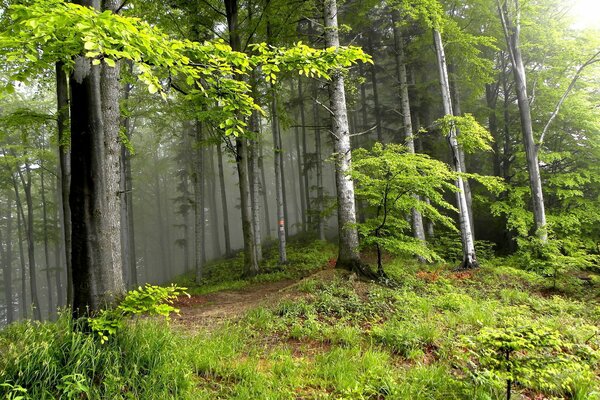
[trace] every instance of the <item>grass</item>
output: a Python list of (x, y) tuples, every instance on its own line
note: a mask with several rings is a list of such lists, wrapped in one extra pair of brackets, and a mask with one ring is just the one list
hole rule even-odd
[(290, 240), (287, 249), (288, 262), (284, 267), (278, 264), (277, 246), (266, 246), (263, 250), (264, 260), (261, 265), (261, 274), (251, 278), (244, 277), (243, 254), (240, 253), (231, 258), (208, 263), (205, 267), (203, 281), (199, 284), (195, 282), (194, 272), (187, 273), (176, 278), (173, 283), (188, 288), (188, 293), (195, 295), (207, 294), (224, 290), (235, 290), (244, 288), (257, 283), (273, 282), (288, 279), (298, 279), (309, 275), (317, 270), (321, 269), (336, 257), (336, 248), (330, 243), (323, 241)]
[[(473, 345), (485, 327), (503, 329), (516, 321), (558, 331), (563, 345), (550, 356), (568, 358), (577, 366), (552, 372), (547, 382), (515, 382), (513, 389), (515, 399), (557, 398), (572, 399), (600, 399), (600, 352), (598, 287), (581, 284), (566, 278), (556, 293), (547, 290), (553, 284), (537, 275), (507, 266), (500, 260), (489, 262), (475, 273), (457, 273), (443, 265), (421, 265), (408, 260), (396, 259), (386, 265), (386, 272), (402, 285), (392, 289), (353, 279), (343, 272), (316, 275), (300, 281), (295, 287), (295, 295), (272, 306), (255, 308), (242, 317), (210, 331), (199, 331), (192, 335), (169, 328), (157, 320), (136, 320), (104, 346), (84, 332), (72, 329), (75, 322), (64, 316), (54, 324), (18, 323), (0, 333), (0, 381), (11, 385), (0, 387), (0, 396), (25, 388), (28, 398), (205, 399), (504, 399), (505, 383), (485, 368), (485, 349)], [(321, 268), (332, 256), (334, 248), (318, 241), (313, 245), (299, 244), (290, 252), (290, 265), (283, 270), (269, 263), (264, 276), (248, 281), (242, 279), (240, 264), (222, 262), (210, 266), (205, 286), (192, 288), (192, 293), (205, 293), (224, 288), (237, 288), (263, 281), (298, 278)]]

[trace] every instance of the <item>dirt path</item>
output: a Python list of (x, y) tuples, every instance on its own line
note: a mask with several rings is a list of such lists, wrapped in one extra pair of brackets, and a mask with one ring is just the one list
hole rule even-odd
[(238, 290), (230, 290), (201, 295), (196, 295), (189, 298), (185, 296), (180, 297), (174, 305), (180, 309), (180, 314), (172, 319), (173, 324), (187, 330), (195, 331), (199, 329), (208, 330), (214, 329), (227, 321), (241, 317), (249, 310), (264, 305), (273, 304), (284, 298), (290, 298), (299, 295), (296, 291), (290, 290), (298, 281), (292, 280), (280, 281), (254, 285)]

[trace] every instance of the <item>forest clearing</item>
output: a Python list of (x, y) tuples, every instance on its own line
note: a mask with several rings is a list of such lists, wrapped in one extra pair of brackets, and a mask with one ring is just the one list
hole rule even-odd
[(0, 9), (0, 398), (13, 399), (514, 399), (600, 399), (600, 3), (596, 0), (169, 0), (1, 0)]

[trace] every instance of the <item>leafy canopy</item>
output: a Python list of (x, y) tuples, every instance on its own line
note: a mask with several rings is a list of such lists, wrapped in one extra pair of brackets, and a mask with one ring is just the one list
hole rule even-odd
[(11, 5), (4, 16), (4, 29), (0, 34), (0, 61), (7, 67), (9, 79), (5, 89), (12, 90), (11, 81), (27, 82), (53, 67), (55, 62), (62, 61), (67, 72), (72, 71), (76, 62), (81, 62), (82, 55), (93, 64), (115, 67), (119, 60), (131, 60), (136, 64), (135, 72), (151, 93), (160, 92), (163, 97), (168, 98), (164, 86), (176, 80), (183, 82), (189, 96), (203, 101), (205, 108), (218, 111), (218, 119), (226, 133), (236, 135), (245, 133), (243, 118), (260, 109), (251, 96), (250, 86), (240, 78), (251, 73), (254, 68), (261, 68), (268, 81), (274, 81), (280, 71), (296, 71), (309, 77), (329, 78), (329, 71), (350, 66), (358, 61), (370, 62), (370, 57), (356, 47), (346, 47), (318, 50), (305, 45), (300, 42), (288, 49), (274, 48), (264, 44), (253, 45), (251, 55), (233, 51), (224, 41), (196, 42), (171, 38), (157, 28), (137, 18), (121, 16), (108, 11), (100, 12), (96, 10), (60, 0), (36, 0), (23, 4)]

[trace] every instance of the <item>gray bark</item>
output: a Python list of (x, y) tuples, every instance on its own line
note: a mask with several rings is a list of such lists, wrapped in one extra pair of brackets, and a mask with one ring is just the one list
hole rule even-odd
[(262, 250), (261, 225), (260, 196), (260, 178), (258, 165), (259, 151), (258, 137), (260, 136), (260, 124), (258, 112), (254, 111), (251, 116), (251, 120), (249, 126), (252, 131), (258, 136), (249, 143), (249, 167), (250, 179), (252, 218), (254, 233), (254, 244), (257, 261), (261, 262), (263, 257)]
[(298, 154), (298, 157), (301, 157), (302, 161), (302, 166), (300, 178), (301, 193), (304, 195), (304, 199), (303, 203), (305, 208), (303, 211), (305, 225), (302, 227), (305, 232), (311, 224), (311, 211), (310, 194), (309, 175), (308, 177), (309, 167), (307, 160), (307, 141), (306, 122), (304, 102), (304, 93), (301, 78), (298, 81), (298, 94), (300, 101), (299, 107), (302, 138), (302, 155)]
[[(460, 102), (460, 93), (455, 79), (449, 79), (450, 88), (452, 99), (453, 115), (460, 116), (462, 113)], [(465, 194), (467, 202), (468, 212), (472, 230), (473, 240), (475, 240), (474, 223), (472, 208), (472, 194), (469, 181), (465, 178), (463, 181), (465, 190)], [(459, 143), (458, 149), (458, 153), (462, 167), (466, 170), (465, 152)], [(454, 75), (454, 68), (451, 63), (448, 68), (449, 72)], [(460, 131), (456, 128), (456, 135), (460, 136)]]
[(505, 37), (513, 66), (513, 73), (518, 104), (522, 132), (525, 150), (533, 208), (534, 218), (537, 238), (543, 243), (547, 242), (547, 233), (546, 218), (541, 178), (538, 156), (538, 150), (534, 139), (530, 106), (526, 86), (526, 75), (520, 47), (520, 17), (519, 0), (514, 0), (516, 12), (516, 20), (513, 24), (508, 17), (508, 12), (506, 2), (502, 8), (498, 1), (498, 11), (500, 15), (504, 29)]
[(23, 212), (22, 207), (19, 203), (19, 200), (17, 196), (17, 232), (19, 253), (20, 267), (21, 276), (20, 301), (21, 318), (25, 319), (28, 315), (27, 298), (28, 300), (27, 291), (27, 270), (23, 245), (24, 242), (23, 237), (23, 228), (22, 230), (23, 222), (22, 216)]
[[(258, 274), (259, 270), (259, 265), (256, 256), (254, 231), (253, 226), (250, 187), (250, 182), (248, 162), (248, 146), (247, 139), (243, 137), (236, 137), (235, 141), (236, 151), (236, 162), (240, 195), (240, 202), (244, 248), (244, 261), (245, 273), (250, 276)], [(224, 0), (229, 36), (229, 44), (234, 51), (242, 51), (241, 42), (239, 33), (238, 10), (238, 0)]]
[[(474, 268), (478, 267), (475, 250), (470, 217), (468, 211), (468, 204), (466, 196), (464, 182), (462, 178), (458, 177), (456, 181), (456, 185), (459, 190), (456, 194), (459, 213), (459, 220), (463, 250), (463, 260), (461, 268)], [(445, 54), (440, 33), (437, 29), (433, 29), (433, 34), (440, 78), (440, 82), (444, 113), (446, 115), (453, 115), (452, 103)], [(454, 170), (459, 173), (466, 172), (460, 156), (460, 152), (455, 130), (452, 126), (448, 135), (448, 140), (452, 154)]]
[(35, 257), (34, 232), (33, 200), (31, 194), (31, 174), (28, 162), (25, 163), (27, 181), (24, 177), (22, 171), (18, 168), (17, 172), (24, 189), (27, 208), (27, 217), (25, 215), (16, 179), (12, 176), (13, 187), (15, 192), (15, 197), (20, 215), (24, 225), (27, 245), (27, 250), (29, 269), (29, 278), (31, 301), (31, 307), (33, 311), (33, 315), (36, 320), (41, 320), (41, 313), (37, 287), (37, 273)]
[[(71, 92), (71, 146), (72, 152), (70, 201), (72, 221), (72, 254), (74, 297), (74, 311), (77, 316), (91, 311), (95, 311), (113, 302), (126, 292), (122, 274), (119, 201), (120, 151), (119, 131), (120, 127), (119, 92), (119, 67), (112, 68), (104, 64), (93, 67), (90, 60), (80, 56), (76, 60), (70, 82)], [(118, 5), (113, 1), (104, 1), (103, 10), (114, 10)], [(99, 1), (83, 0), (78, 4), (99, 8)]]
[(195, 211), (194, 216), (195, 241), (194, 245), (195, 263), (195, 279), (196, 283), (201, 284), (204, 275), (205, 253), (205, 224), (204, 183), (204, 173), (203, 168), (204, 160), (204, 155), (202, 147), (203, 134), (201, 122), (196, 121), (195, 130), (195, 140), (193, 146), (194, 150), (194, 163), (192, 177), (193, 177), (194, 199)]
[(2, 263), (6, 311), (6, 322), (9, 324), (14, 321), (13, 296), (12, 267), (13, 261), (12, 240), (13, 242), (12, 234), (13, 236), (12, 227), (13, 218), (12, 209), (12, 196), (9, 195), (5, 217), (7, 223), (6, 228), (6, 233), (5, 246), (2, 246), (3, 241), (0, 230), (0, 249), (2, 252), (0, 259)]
[[(46, 186), (44, 170), (44, 164), (42, 159), (40, 159), (40, 174), (41, 186), (40, 190), (42, 205), (42, 218), (44, 242), (44, 249), (45, 271), (47, 288), (48, 314), (50, 318), (56, 309), (52, 293), (54, 285), (52, 281), (52, 268), (50, 267), (49, 244), (48, 221), (47, 209), (46, 194), (45, 192)], [(58, 268), (57, 264), (56, 268)]]
[[(337, 263), (338, 267), (353, 269), (361, 269), (361, 263), (359, 249), (358, 233), (356, 227), (356, 217), (354, 191), (354, 182), (348, 174), (351, 166), (351, 146), (345, 95), (344, 78), (340, 70), (333, 70), (331, 74), (331, 81), (329, 85), (329, 90), (332, 130), (334, 138), (334, 147), (336, 155), (336, 182), (338, 206), (339, 252)], [(337, 16), (337, 5), (335, 0), (324, 0), (325, 43), (327, 47), (339, 47), (339, 38)]]
[(260, 144), (259, 155), (259, 159), (258, 163), (261, 175), (261, 191), (263, 199), (263, 207), (265, 218), (264, 217), (265, 224), (265, 228), (267, 233), (266, 237), (271, 238), (271, 233), (270, 214), (268, 200), (268, 194), (265, 175), (264, 162), (264, 157), (263, 153), (264, 149), (263, 142), (261, 139)]
[(322, 154), (321, 131), (320, 127), (319, 108), (317, 101), (318, 95), (318, 87), (315, 82), (314, 89), (313, 114), (313, 119), (315, 127), (315, 136), (316, 174), (317, 196), (317, 211), (316, 209), (317, 229), (319, 240), (325, 240), (325, 230), (324, 217), (322, 216), (324, 204), (324, 199)]
[[(286, 243), (286, 235), (285, 226), (287, 222), (285, 218), (283, 192), (282, 167), (280, 154), (282, 150), (281, 147), (278, 116), (277, 111), (277, 101), (276, 94), (272, 86), (271, 111), (271, 124), (273, 140), (274, 152), (275, 189), (276, 195), (277, 223), (277, 232), (279, 247), (279, 262), (282, 264), (287, 262)], [(301, 183), (299, 187), (303, 187)]]
[[(133, 183), (131, 167), (131, 154), (125, 145), (121, 145), (120, 182), (120, 191), (121, 195), (120, 214), (122, 250), (123, 270), (126, 284), (130, 288), (134, 288), (138, 286), (137, 270), (135, 248), (134, 222), (133, 207)], [(122, 118), (122, 125), (126, 139), (131, 140), (132, 134), (131, 121), (129, 117)], [(132, 89), (132, 84), (126, 84), (123, 89), (123, 97), (126, 102)], [(128, 62), (127, 67), (131, 71), (132, 67), (132, 63)]]
[[(381, 113), (379, 101), (378, 81), (377, 76), (377, 63), (375, 63), (370, 66), (370, 71), (372, 87), (373, 94), (374, 108), (376, 127), (377, 142), (383, 143), (383, 130), (381, 118)], [(374, 34), (373, 30), (370, 30), (367, 36), (368, 44), (368, 48), (369, 54), (373, 55), (376, 53), (374, 47), (372, 35)]]
[(226, 257), (230, 257), (232, 255), (231, 242), (228, 211), (227, 199), (225, 181), (224, 175), (223, 158), (222, 145), (220, 142), (216, 144), (217, 156), (218, 176), (219, 182), (220, 194), (222, 213), (222, 222), (224, 234), (225, 249), (225, 253)]
[[(413, 137), (413, 131), (408, 85), (405, 54), (404, 51), (404, 44), (401, 29), (397, 26), (398, 18), (393, 11), (392, 17), (394, 38), (397, 68), (399, 84), (401, 105), (401, 111), (403, 120), (404, 138), (405, 144), (409, 153), (415, 154), (415, 147)], [(422, 216), (420, 212), (413, 208), (411, 212), (412, 216), (411, 220), (412, 222), (413, 234), (415, 238), (424, 242), (426, 240)], [(420, 197), (415, 196), (417, 200)], [(425, 261), (421, 257), (420, 260)]]
[[(304, 153), (304, 149), (300, 148), (300, 128), (297, 123), (294, 129), (294, 136), (296, 147), (296, 168), (298, 171), (298, 185), (300, 188), (300, 219), (302, 227), (302, 231), (306, 232), (307, 225), (306, 220), (306, 214), (307, 210), (306, 205), (306, 197), (304, 183), (304, 172), (302, 168), (302, 157)], [(290, 81), (290, 93), (294, 92), (294, 86), (292, 81)], [(298, 112), (295, 112), (294, 119), (298, 119)], [(298, 99), (301, 101), (303, 99)]]
[(60, 207), (61, 233), (64, 243), (64, 256), (66, 267), (66, 275), (67, 285), (66, 289), (67, 299), (67, 305), (72, 307), (73, 301), (72, 263), (71, 254), (71, 213), (69, 203), (69, 198), (71, 174), (70, 167), (71, 163), (70, 148), (70, 139), (67, 134), (70, 117), (69, 112), (69, 89), (67, 76), (63, 70), (63, 63), (56, 63), (57, 119), (58, 148), (59, 156), (59, 189)]

